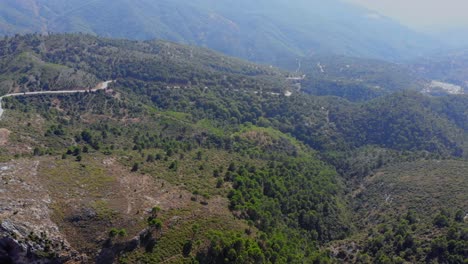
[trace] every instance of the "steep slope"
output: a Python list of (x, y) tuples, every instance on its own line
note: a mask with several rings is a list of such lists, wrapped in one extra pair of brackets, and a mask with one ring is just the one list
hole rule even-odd
[[(233, 262), (244, 263), (324, 263), (346, 258), (347, 254), (334, 253), (335, 245), (353, 245), (364, 250), (361, 257), (372, 263), (385, 257), (414, 263), (422, 259), (449, 258), (442, 252), (437, 256), (423, 244), (412, 244), (411, 252), (403, 254), (392, 247), (379, 248), (381, 236), (363, 229), (352, 213), (355, 189), (373, 172), (390, 171), (387, 175), (398, 178), (393, 170), (405, 169), (434, 159), (434, 167), (443, 159), (466, 157), (466, 96), (431, 97), (414, 92), (398, 93), (357, 104), (338, 97), (317, 97), (301, 93), (281, 94), (291, 86), (286, 79), (291, 73), (230, 58), (208, 50), (161, 41), (132, 41), (107, 39), (84, 35), (65, 34), (47, 36), (27, 35), (3, 39), (0, 46), (5, 65), (26, 55), (39, 63), (18, 71), (8, 68), (3, 75), (15, 80), (21, 75), (35, 75), (38, 82), (48, 82), (36, 73), (39, 65), (54, 65), (92, 76), (98, 80), (117, 79), (106, 89), (95, 92), (61, 95), (20, 96), (3, 100), (4, 114), (0, 122), (0, 157), (1, 193), (0, 258), (16, 259), (29, 256), (28, 262), (37, 259), (62, 262), (70, 260), (87, 263)], [(387, 245), (399, 245), (398, 228), (392, 226)], [(380, 185), (369, 185), (363, 195), (363, 201), (373, 198)], [(453, 186), (463, 175), (447, 178), (447, 186)], [(428, 232), (437, 235), (441, 232), (437, 226), (427, 225)], [(447, 166), (447, 171), (463, 172), (463, 166)], [(368, 230), (376, 229), (374, 218), (370, 217)], [(459, 258), (461, 251), (451, 249), (451, 255)], [(465, 236), (457, 231), (454, 244)], [(413, 231), (405, 225), (404, 239)], [(404, 213), (395, 210), (395, 217), (405, 217)], [(19, 60), (19, 64), (29, 65), (30, 60)], [(386, 224), (393, 225), (395, 221), (383, 218)], [(37, 88), (24, 85), (24, 90)], [(452, 234), (443, 228), (443, 234)]]
[[(5, 39), (2, 46), (8, 58), (27, 52), (48, 63), (79, 69), (99, 78), (113, 76), (118, 81), (105, 91), (65, 95), (22, 96), (4, 99), (5, 114), (1, 121), (2, 196), (1, 234), (1, 257), (7, 260), (31, 262), (38, 259), (51, 262), (75, 261), (89, 263), (189, 261), (197, 260), (205, 264), (217, 259), (244, 262), (295, 262), (328, 259), (318, 246), (327, 241), (347, 236), (350, 229), (343, 193), (343, 187), (334, 169), (321, 161), (312, 149), (273, 127), (261, 128), (248, 122), (261, 117), (260, 103), (285, 97), (272, 93), (285, 79), (281, 72), (223, 56), (206, 50), (164, 42), (140, 42), (104, 39), (83, 35), (56, 35), (47, 37), (28, 36)], [(34, 191), (38, 198), (30, 197), (28, 190)], [(304, 185), (308, 186), (307, 190), (296, 192)], [(295, 203), (289, 203), (288, 197), (294, 197)]]
[[(463, 263), (468, 247), (468, 222), (466, 222), (466, 202), (468, 198), (466, 193), (468, 161), (459, 160), (433, 160), (429, 159), (402, 163), (386, 167), (378, 171), (363, 182), (359, 189), (352, 194), (359, 224), (363, 231), (352, 239), (359, 245), (350, 250), (343, 245), (337, 250), (342, 259), (349, 263), (375, 262), (398, 262), (407, 261), (413, 263)], [(353, 244), (347, 240), (348, 245)]]
[(180, 0), (137, 1), (123, 0), (112, 1), (106, 0), (79, 1), (37, 0), (7, 0), (2, 2), (0, 28), (0, 34), (7, 34), (33, 32), (86, 32), (108, 37), (120, 37), (138, 39), (148, 39), (157, 38), (204, 46), (235, 56), (255, 61), (279, 64), (292, 60), (299, 56), (321, 53), (330, 53), (389, 59), (393, 60), (405, 57), (417, 55), (432, 47), (434, 40), (414, 32), (383, 16), (342, 1), (307, 1), (303, 0), (287, 1), (282, 0), (266, 1), (230, 1), (198, 0), (189, 2)]
[[(400, 150), (424, 150), (444, 155), (448, 154), (458, 156), (466, 155), (466, 139), (468, 131), (466, 129), (467, 111), (467, 97), (456, 97), (430, 98), (414, 92), (403, 92), (376, 99), (363, 104), (349, 105), (342, 104), (331, 106), (330, 115), (330, 121), (334, 123), (346, 140), (355, 146), (361, 146), (369, 144), (375, 144), (383, 147)], [(454, 101), (454, 106), (449, 102)]]
[(44, 62), (36, 53), (25, 51), (15, 56), (0, 58), (1, 77), (0, 78), (0, 93), (3, 94), (17, 92), (48, 90), (85, 88), (94, 87), (98, 81), (94, 75), (62, 65)]
[[(457, 160), (438, 161), (434, 160), (424, 161), (420, 160), (415, 162), (408, 162), (390, 166), (378, 171), (374, 176), (367, 178), (363, 187), (362, 192), (356, 194), (358, 197), (356, 204), (360, 207), (358, 211), (364, 215), (367, 222), (363, 222), (364, 225), (374, 225), (385, 221), (384, 218), (396, 219), (400, 210), (405, 211), (413, 211), (419, 215), (419, 220), (425, 223), (431, 223), (434, 216), (434, 212), (450, 208), (453, 214), (460, 209), (466, 210), (464, 202), (468, 200), (467, 194), (463, 190), (467, 188), (466, 174), (468, 163), (465, 161)], [(450, 189), (450, 193), (445, 191)]]
[(3, 34), (7, 34), (9, 35), (17, 33), (46, 32), (45, 28), (45, 24), (41, 20), (38, 6), (36, 0), (22, 0), (18, 1), (4, 1), (0, 2), (0, 32)]

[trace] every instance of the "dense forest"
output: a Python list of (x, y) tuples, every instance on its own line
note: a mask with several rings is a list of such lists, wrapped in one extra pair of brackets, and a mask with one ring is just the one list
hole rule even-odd
[[(439, 174), (466, 185), (466, 174), (445, 175), (454, 169), (464, 172), (468, 150), (468, 97), (459, 95), (432, 97), (413, 91), (387, 92), (361, 100), (346, 100), (361, 97), (359, 90), (353, 89), (350, 96), (314, 96), (294, 89), (297, 85), (287, 79), (292, 73), (235, 59), (204, 49), (161, 41), (135, 41), (104, 39), (82, 34), (49, 35), (28, 35), (3, 38), (0, 42), (2, 93), (94, 87), (99, 81), (116, 80), (108, 89), (94, 92), (64, 95), (20, 96), (1, 100), (5, 111), (0, 123), (11, 134), (0, 150), (0, 159), (5, 162), (38, 161), (38, 175), (50, 194), (52, 218), (72, 248), (87, 256), (87, 262), (121, 263), (331, 263), (343, 261), (354, 263), (464, 263), (468, 245), (464, 188), (455, 190), (449, 195), (461, 195), (461, 200), (450, 208), (434, 202), (433, 212), (404, 210), (376, 210), (382, 194), (371, 186), (358, 193), (360, 188), (384, 173), (394, 176), (395, 182), (383, 183), (392, 186), (403, 180), (396, 177), (418, 162), (438, 162), (443, 171)], [(38, 258), (66, 261), (57, 242), (38, 234), (13, 234), (7, 234), (35, 250)], [(409, 198), (400, 208), (412, 208), (413, 201)], [(138, 201), (123, 207), (118, 201), (132, 200)], [(363, 215), (363, 208), (378, 215)], [(427, 175), (425, 170), (414, 175)], [(141, 185), (130, 185), (141, 180)]]

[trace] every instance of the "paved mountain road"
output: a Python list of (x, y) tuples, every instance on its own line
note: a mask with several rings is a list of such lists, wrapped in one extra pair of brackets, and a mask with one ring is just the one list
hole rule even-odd
[(13, 93), (5, 95), (1, 97), (0, 98), (0, 119), (2, 118), (4, 110), (3, 110), (2, 106), (2, 102), (3, 98), (9, 97), (24, 96), (34, 95), (51, 94), (67, 94), (80, 93), (91, 92), (95, 92), (99, 90), (107, 89), (109, 84), (115, 81), (111, 80), (99, 83), (96, 87), (96, 88), (91, 89), (73, 90), (51, 91), (41, 91), (33, 92), (17, 93)]

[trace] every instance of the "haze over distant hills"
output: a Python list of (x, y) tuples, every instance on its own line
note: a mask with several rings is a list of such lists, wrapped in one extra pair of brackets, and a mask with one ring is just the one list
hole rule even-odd
[(234, 1), (196, 0), (192, 1), (172, 0), (115, 0), (71, 1), (47, 0), (6, 0), (0, 3), (0, 34), (7, 34), (41, 32), (85, 32), (110, 37), (138, 39), (150, 39), (157, 38), (208, 47), (231, 55), (248, 59), (252, 61), (279, 64), (283, 61), (306, 55), (317, 54), (335, 54), (395, 60), (419, 55), (435, 47), (432, 39), (409, 29), (392, 20), (367, 9), (337, 0), (327, 1), (284, 0)]
[(444, 39), (448, 46), (411, 30), (375, 12), (338, 0), (113, 0), (0, 0), (0, 263), (116, 263), (263, 263), (267, 264), (340, 263), (362, 264), (367, 263), (466, 263), (468, 243), (468, 50), (452, 50), (454, 41), (461, 49), (463, 41)]

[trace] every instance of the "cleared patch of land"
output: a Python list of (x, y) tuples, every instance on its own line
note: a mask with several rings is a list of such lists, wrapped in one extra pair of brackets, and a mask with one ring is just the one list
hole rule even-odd
[(463, 87), (449, 83), (437, 81), (433, 80), (429, 85), (427, 88), (425, 88), (423, 92), (430, 93), (436, 92), (437, 90), (441, 90), (449, 94), (457, 95), (464, 94), (464, 90)]
[(378, 223), (388, 219), (395, 219), (400, 215), (404, 214), (409, 210), (415, 211), (424, 220), (431, 220), (438, 211), (444, 208), (455, 211), (459, 208), (467, 212), (468, 192), (468, 162), (461, 160), (432, 160), (428, 161), (420, 161), (403, 163), (382, 169), (373, 176), (367, 179), (360, 193), (356, 195), (356, 202), (358, 211), (361, 218), (366, 220), (366, 224)]

